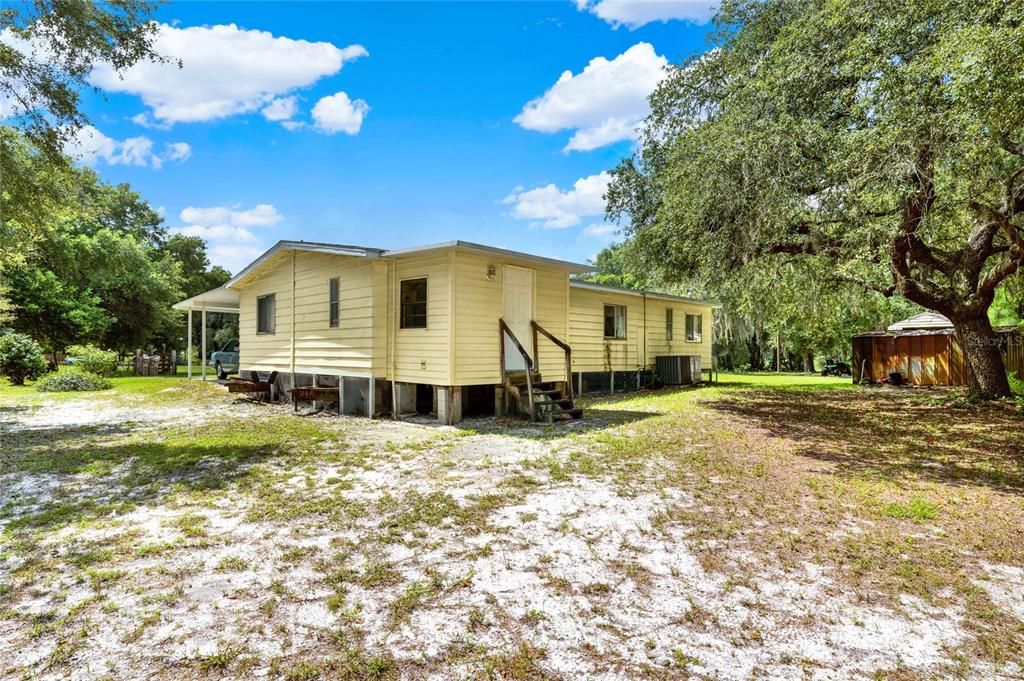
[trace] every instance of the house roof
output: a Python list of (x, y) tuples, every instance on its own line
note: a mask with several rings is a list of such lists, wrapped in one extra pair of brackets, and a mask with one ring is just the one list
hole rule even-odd
[(571, 272), (592, 272), (596, 270), (592, 266), (505, 249), (464, 241), (452, 241), (408, 248), (387, 250), (377, 248), (325, 243), (288, 240), (283, 240), (278, 242), (235, 275), (223, 286), (233, 288), (246, 279), (258, 273), (268, 266), (275, 264), (283, 253), (293, 251), (303, 251), (372, 258), (398, 258), (452, 248), (507, 257), (525, 261), (542, 263), (566, 269)]
[(707, 305), (716, 308), (723, 307), (720, 302), (675, 295), (652, 292), (578, 280), (573, 279), (569, 281), (571, 287), (580, 289), (622, 294), (664, 300), (700, 305)]
[(266, 265), (273, 264), (281, 253), (288, 251), (302, 251), (375, 258), (384, 253), (383, 249), (347, 245), (289, 240), (281, 240), (240, 271), (224, 284), (224, 288), (231, 288), (250, 276), (259, 272)]
[(948, 318), (940, 314), (932, 312), (924, 312), (892, 324), (886, 329), (891, 332), (900, 332), (914, 330), (929, 330), (952, 329), (953, 325)]
[(576, 273), (593, 272), (597, 270), (593, 266), (496, 247), (466, 241), (457, 240), (433, 244), (400, 249), (387, 250), (382, 253), (382, 257), (400, 257), (438, 250), (443, 250), (451, 248), (488, 254), (492, 254), (524, 260), (538, 262), (563, 268)]

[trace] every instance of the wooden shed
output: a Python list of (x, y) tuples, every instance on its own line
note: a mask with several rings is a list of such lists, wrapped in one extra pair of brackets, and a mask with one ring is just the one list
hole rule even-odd
[[(903, 381), (912, 385), (938, 385), (961, 386), (968, 384), (963, 352), (954, 328), (946, 317), (932, 313), (923, 313), (889, 326), (888, 331), (863, 333), (853, 337), (853, 373), (855, 382), (860, 382), (862, 378), (878, 383), (894, 372), (902, 373)], [(1008, 371), (1024, 377), (1024, 338), (1016, 328), (997, 329)]]

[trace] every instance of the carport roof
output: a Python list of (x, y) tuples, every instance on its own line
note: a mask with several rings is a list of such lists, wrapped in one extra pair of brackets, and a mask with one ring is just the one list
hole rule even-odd
[(190, 310), (238, 314), (240, 306), (240, 296), (238, 292), (227, 289), (223, 287), (219, 287), (179, 302), (173, 305), (173, 309), (185, 311)]

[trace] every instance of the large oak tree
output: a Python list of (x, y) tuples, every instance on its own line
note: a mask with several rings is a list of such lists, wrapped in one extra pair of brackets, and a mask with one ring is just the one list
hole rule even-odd
[(608, 194), (610, 215), (624, 219), (639, 248), (667, 272), (682, 277), (740, 271), (753, 261), (805, 260), (836, 285), (853, 284), (904, 298), (950, 317), (964, 346), (973, 394), (985, 397), (1010, 395), (1005, 368), (987, 312), (997, 289), (1024, 266), (1024, 0), (725, 0), (717, 17), (713, 51), (673, 68), (651, 98), (652, 112), (644, 128), (640, 152), (618, 168)]

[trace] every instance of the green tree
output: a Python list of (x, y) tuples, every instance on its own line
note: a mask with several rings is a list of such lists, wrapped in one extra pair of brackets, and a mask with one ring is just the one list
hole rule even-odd
[(642, 273), (642, 269), (636, 266), (629, 252), (630, 242), (623, 242), (605, 247), (597, 255), (591, 264), (596, 268), (597, 272), (581, 275), (581, 280), (590, 281), (596, 283), (633, 289), (642, 289), (652, 285)]
[(974, 395), (999, 398), (1011, 392), (987, 313), (998, 287), (1020, 269), (1024, 258), (1024, 8), (1022, 0), (920, 0), (913, 2), (865, 3), (859, 0), (725, 0), (716, 18), (715, 49), (672, 69), (651, 98), (652, 111), (644, 130), (640, 154), (619, 166), (608, 194), (609, 215), (626, 220), (648, 262), (657, 262), (672, 278), (702, 273), (706, 279), (762, 262), (770, 267), (807, 259), (830, 286), (851, 282), (887, 296), (898, 295), (949, 317), (961, 335)]
[[(62, 147), (89, 121), (79, 108), (81, 91), (91, 88), (87, 77), (98, 64), (109, 64), (118, 74), (143, 60), (163, 61), (152, 47), (159, 27), (151, 19), (157, 4), (144, 0), (118, 0), (114, 2), (93, 2), (89, 0), (34, 0), (4, 4), (0, 11), (0, 99), (7, 103), (6, 117), (22, 130), (42, 162), (58, 168), (69, 167)], [(37, 204), (55, 195), (36, 183), (38, 175), (25, 176), (17, 173), (19, 136), (0, 130), (0, 174), (4, 179), (3, 191), (11, 196), (22, 215), (36, 212)]]
[(171, 234), (159, 247), (161, 255), (177, 262), (181, 268), (181, 286), (184, 297), (188, 298), (223, 285), (231, 276), (227, 270), (220, 266), (211, 266), (207, 255), (205, 242), (201, 238), (179, 234)]
[[(202, 240), (166, 234), (161, 218), (138, 193), (125, 184), (113, 186), (103, 183), (92, 170), (73, 168), (66, 174), (66, 204), (52, 207), (34, 227), (44, 237), (35, 243), (21, 246), (16, 257), (6, 259), (3, 275), (11, 310), (11, 326), (42, 341), (49, 351), (59, 352), (72, 343), (92, 343), (125, 352), (154, 343), (178, 344), (184, 325), (183, 315), (170, 309), (175, 301), (221, 284), (229, 276), (220, 268), (210, 268)], [(49, 165), (25, 165), (26, 170), (48, 175)]]
[(25, 335), (8, 331), (0, 334), (0, 375), (7, 376), (12, 385), (23, 385), (26, 379), (35, 379), (46, 370), (46, 363), (41, 349), (38, 343), (30, 337)]

